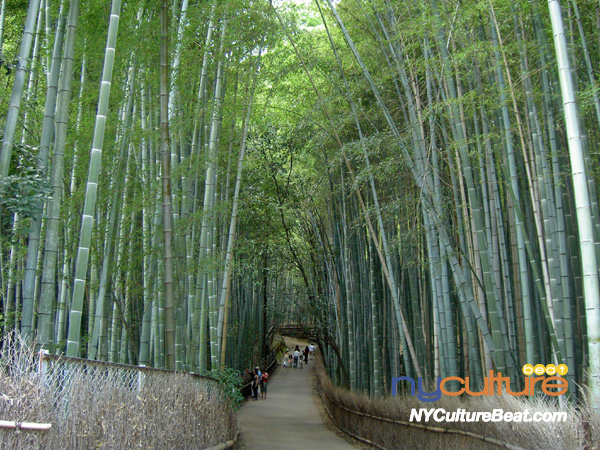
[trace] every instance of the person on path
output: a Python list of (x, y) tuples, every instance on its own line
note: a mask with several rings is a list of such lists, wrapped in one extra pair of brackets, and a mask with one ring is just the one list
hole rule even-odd
[(299, 359), (302, 354), (300, 351), (298, 344), (295, 349), (293, 358), (294, 362), (294, 368), (297, 368)]
[(311, 343), (310, 343), (309, 348), (310, 354), (313, 358), (314, 360), (314, 356), (315, 346)]
[(261, 394), (262, 390), (262, 371), (261, 371), (259, 366), (256, 366), (256, 370), (258, 371), (259, 385), (258, 390), (258, 394)]
[(286, 353), (284, 355), (282, 364), (283, 368), (287, 368), (288, 367), (289, 355), (289, 350), (286, 350)]
[(303, 353), (304, 357), (304, 360), (305, 364), (308, 364), (308, 362), (310, 351), (308, 346), (306, 346)]
[(258, 400), (258, 394), (260, 379), (258, 372), (258, 368), (254, 368), (254, 376), (251, 387), (252, 389), (252, 399), (254, 400)]
[(258, 369), (259, 385), (259, 394), (261, 399), (263, 396), (263, 380), (264, 372), (261, 371), (259, 367)]
[(261, 377), (261, 399), (265, 399), (267, 398), (267, 394), (268, 382), (269, 374), (266, 372), (264, 372)]

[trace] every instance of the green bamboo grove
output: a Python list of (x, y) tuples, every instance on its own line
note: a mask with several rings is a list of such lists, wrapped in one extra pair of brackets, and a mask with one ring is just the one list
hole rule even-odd
[(573, 402), (589, 393), (592, 406), (600, 404), (600, 310), (598, 268), (600, 253), (600, 209), (598, 205), (600, 100), (597, 83), (600, 42), (599, 4), (590, 1), (424, 0), (397, 2), (382, 0), (245, 1), (177, 0), (153, 2), (30, 0), (27, 5), (3, 0), (0, 19), (2, 136), (0, 163), (0, 290), (3, 333), (14, 330), (41, 349), (73, 356), (205, 373), (228, 365), (240, 369), (256, 363), (267, 350), (273, 327), (289, 322), (312, 325), (330, 373), (341, 385), (385, 396), (393, 376), (434, 377), (470, 376), (472, 386), (480, 385), (490, 369), (510, 376), (515, 387), (523, 384), (523, 364), (566, 364)]

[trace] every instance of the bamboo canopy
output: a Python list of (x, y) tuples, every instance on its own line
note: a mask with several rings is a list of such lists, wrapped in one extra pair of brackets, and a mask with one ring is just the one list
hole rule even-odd
[(32, 0), (26, 4), (0, 3), (0, 94), (2, 141), (0, 165), (0, 326), (51, 352), (107, 361), (205, 373), (252, 368), (269, 352), (278, 325), (306, 325), (322, 351), (327, 370), (337, 384), (375, 396), (389, 395), (392, 377), (407, 376), (433, 383), (439, 377), (470, 377), (473, 388), (481, 387), (490, 369), (507, 375), (516, 390), (525, 386), (524, 364), (566, 365), (570, 402), (600, 403), (600, 282), (600, 209), (598, 205), (600, 98), (597, 87), (600, 34), (593, 2), (483, 0), (390, 2), (386, 0), (267, 1), (122, 1)]

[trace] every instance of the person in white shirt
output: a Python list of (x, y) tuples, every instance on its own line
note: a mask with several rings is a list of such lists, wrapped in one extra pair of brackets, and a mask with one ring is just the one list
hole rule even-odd
[(299, 359), (302, 354), (298, 346), (297, 345), (293, 354), (294, 366), (294, 368), (297, 368)]

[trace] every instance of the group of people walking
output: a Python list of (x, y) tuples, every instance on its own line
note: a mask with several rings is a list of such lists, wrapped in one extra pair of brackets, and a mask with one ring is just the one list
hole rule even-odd
[(260, 394), (260, 399), (266, 399), (267, 395), (269, 375), (266, 371), (262, 372), (259, 367), (255, 367), (253, 374), (253, 379), (251, 384), (252, 398), (254, 400), (258, 400)]
[(304, 364), (308, 364), (309, 356), (314, 353), (315, 347), (313, 344), (309, 344), (302, 352), (297, 344), (295, 349), (292, 353), (288, 348), (284, 356), (282, 364), (284, 368), (297, 368), (299, 364), (302, 369)]
[[(297, 344), (293, 353), (288, 348), (286, 351), (283, 360), (283, 367), (285, 368), (298, 367), (299, 364), (301, 369), (304, 364), (308, 364), (310, 356), (314, 354), (315, 348), (314, 344), (309, 344), (302, 352)], [(252, 400), (265, 399), (267, 398), (268, 385), (269, 381), (269, 374), (265, 371), (261, 371), (257, 365), (252, 372), (251, 391), (251, 396)]]

